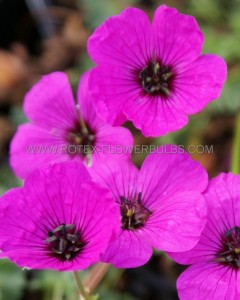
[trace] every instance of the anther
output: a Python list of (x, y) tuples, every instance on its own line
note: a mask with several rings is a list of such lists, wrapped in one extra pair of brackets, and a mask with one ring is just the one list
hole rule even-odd
[(225, 264), (230, 265), (235, 268), (240, 268), (240, 227), (236, 226), (226, 232), (223, 237), (222, 243), (223, 247), (221, 252), (216, 255), (216, 260), (217, 262)]
[(172, 88), (172, 82), (174, 75), (169, 66), (163, 66), (158, 63), (159, 62), (152, 63), (154, 62), (151, 62), (140, 72), (139, 77), (144, 91), (149, 94), (159, 94), (163, 96), (170, 96)]
[(76, 231), (76, 228), (74, 224), (69, 224), (65, 225), (64, 223), (52, 230), (48, 232), (48, 237), (45, 241), (46, 244), (49, 245), (50, 250), (52, 251), (53, 255), (57, 256), (60, 260), (70, 260), (72, 259), (82, 250), (86, 243), (83, 242), (81, 238), (80, 233), (79, 231)]
[(122, 228), (125, 229), (130, 230), (134, 230), (139, 228), (143, 226), (148, 219), (152, 213), (152, 212), (143, 205), (141, 204), (142, 198), (142, 193), (138, 193), (137, 197), (135, 197), (132, 201), (127, 199), (123, 196), (120, 196), (121, 203), (120, 204), (122, 219)]

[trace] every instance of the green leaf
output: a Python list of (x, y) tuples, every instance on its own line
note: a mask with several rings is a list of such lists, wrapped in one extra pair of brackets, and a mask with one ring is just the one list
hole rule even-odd
[(233, 144), (232, 152), (231, 169), (234, 174), (240, 174), (240, 113), (238, 113), (236, 120), (235, 132)]

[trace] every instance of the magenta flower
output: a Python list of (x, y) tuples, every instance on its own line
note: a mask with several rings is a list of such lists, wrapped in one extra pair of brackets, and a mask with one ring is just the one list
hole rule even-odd
[(185, 264), (192, 264), (187, 270), (182, 273), (178, 280), (177, 285), (179, 296), (181, 300), (204, 300), (206, 299), (217, 300), (221, 299), (234, 300), (240, 299), (240, 287), (239, 283), (240, 275), (240, 175), (226, 174), (222, 174), (210, 181), (209, 186), (205, 194), (209, 211), (206, 226), (202, 233), (199, 243), (191, 250), (185, 253), (177, 254), (170, 254), (177, 262)]
[(25, 181), (24, 187), (13, 189), (0, 198), (0, 241), (1, 257), (6, 257), (19, 266), (37, 269), (52, 269), (65, 271), (84, 269), (100, 260), (100, 255), (104, 252), (113, 233), (119, 226), (119, 211), (116, 207), (108, 190), (100, 187), (92, 181), (86, 169), (81, 163), (67, 162), (52, 166), (47, 169), (33, 172)]
[(119, 234), (114, 240), (110, 242), (108, 249), (101, 259), (105, 262), (111, 262), (114, 266), (124, 268), (141, 266), (151, 258), (153, 247), (160, 250), (169, 251), (185, 251), (192, 248), (198, 241), (206, 220), (206, 207), (204, 199), (201, 193), (206, 188), (208, 180), (205, 170), (201, 167), (199, 163), (192, 160), (189, 155), (183, 152), (183, 150), (173, 145), (159, 147), (157, 153), (153, 153), (148, 156), (139, 171), (130, 161), (110, 161), (106, 164), (99, 164), (90, 170), (92, 177), (96, 182), (101, 183), (110, 189), (113, 195), (121, 213), (121, 229)]
[(125, 120), (131, 120), (138, 129), (146, 136), (156, 136), (180, 129), (187, 124), (189, 115), (199, 112), (211, 101), (219, 97), (221, 89), (226, 78), (226, 65), (223, 59), (215, 55), (201, 55), (204, 37), (193, 17), (181, 14), (175, 9), (162, 5), (156, 10), (152, 24), (145, 13), (141, 10), (134, 8), (127, 8), (118, 16), (111, 17), (95, 30), (88, 42), (88, 51), (91, 57), (98, 66), (91, 71), (90, 87), (98, 112), (112, 124), (120, 124)]
[(31, 122), (20, 126), (11, 144), (10, 154), (10, 161), (11, 165), (18, 176), (24, 178), (33, 170), (48, 164), (72, 160), (86, 163), (90, 156), (91, 164), (94, 165), (96, 161), (107, 158), (115, 153), (115, 157), (124, 155), (129, 157), (129, 152), (114, 151), (116, 146), (131, 146), (133, 143), (133, 138), (130, 132), (126, 128), (110, 126), (96, 115), (88, 90), (88, 82), (89, 72), (82, 76), (78, 91), (78, 104), (76, 107), (67, 76), (63, 73), (57, 72), (43, 77), (30, 91), (26, 96), (24, 104), (24, 110)]

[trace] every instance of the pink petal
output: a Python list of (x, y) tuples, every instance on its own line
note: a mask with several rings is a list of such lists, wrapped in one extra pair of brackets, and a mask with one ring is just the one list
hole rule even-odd
[(162, 196), (167, 197), (172, 195), (177, 192), (192, 191), (199, 192), (203, 192), (207, 186), (208, 182), (208, 176), (206, 171), (198, 162), (193, 160), (189, 154), (184, 152), (182, 148), (175, 145), (164, 145), (159, 147), (145, 159), (140, 171), (138, 186), (141, 188), (145, 206), (152, 205), (152, 199), (162, 198)]
[(97, 28), (88, 41), (88, 52), (92, 59), (98, 64), (104, 64), (115, 65), (134, 70), (138, 68), (141, 70), (152, 55), (151, 42), (151, 24), (146, 14), (142, 10), (135, 8), (126, 8), (120, 15), (111, 17), (105, 21), (102, 25)]
[[(108, 242), (112, 239), (114, 235), (118, 233), (120, 229), (120, 214), (118, 206), (114, 202), (112, 195), (108, 190), (98, 187), (100, 186), (91, 182), (82, 184), (79, 195), (81, 195), (81, 202), (76, 196), (75, 198), (74, 209), (79, 212), (79, 221), (78, 226), (83, 233), (83, 237), (87, 244), (82, 252), (77, 258), (75, 263), (79, 269), (84, 269), (97, 262), (100, 260), (100, 255), (104, 253), (108, 246)], [(99, 195), (101, 195), (101, 199), (99, 199)]]
[(65, 132), (61, 129), (57, 129), (52, 131), (48, 131), (47, 129), (34, 125), (30, 124), (26, 124), (19, 126), (16, 134), (11, 142), (10, 151), (10, 163), (16, 175), (21, 178), (26, 178), (30, 173), (36, 169), (44, 167), (54, 163), (59, 162), (67, 161), (71, 159), (64, 149), (66, 149), (67, 143), (64, 139)]
[(61, 72), (56, 72), (45, 76), (36, 84), (33, 87), (28, 93), (25, 98), (24, 105), (24, 110), (29, 119), (30, 119), (36, 124), (49, 130), (61, 129), (65, 129), (72, 128), (74, 120), (78, 119), (77, 118), (77, 114), (71, 89), (67, 76)]
[(83, 119), (84, 123), (85, 122), (93, 128), (97, 126), (101, 125), (104, 123), (102, 119), (101, 118), (97, 116), (92, 100), (92, 97), (89, 91), (89, 81), (90, 71), (84, 73), (81, 77), (79, 85), (77, 95), (78, 93), (78, 101), (80, 114)]
[[(15, 189), (3, 196), (0, 203), (1, 207), (0, 213), (0, 217), (2, 225), (0, 228), (0, 247), (3, 252), (0, 257), (7, 257), (22, 267), (26, 266), (31, 268), (44, 269), (67, 270), (73, 270), (86, 268), (100, 259), (100, 255), (104, 252), (116, 229), (120, 227), (120, 222), (119, 209), (115, 204), (110, 193), (106, 190), (91, 182), (91, 179), (86, 169), (82, 164), (76, 163), (62, 163), (41, 171), (35, 171), (26, 179), (24, 188)], [(74, 224), (80, 231), (85, 242), (87, 243), (82, 252), (72, 261), (61, 262), (56, 257), (52, 257), (45, 243), (48, 233), (63, 223), (66, 224)], [(99, 201), (99, 195), (101, 195), (101, 201)]]
[(109, 189), (113, 194), (116, 202), (119, 203), (120, 201), (120, 196), (130, 197), (136, 195), (136, 183), (139, 170), (133, 165), (131, 161), (126, 159), (120, 160), (109, 159), (107, 162), (99, 162), (94, 168), (90, 168), (89, 171), (94, 181), (98, 182)]
[[(219, 97), (224, 82), (226, 78), (226, 66), (224, 60), (215, 55), (206, 55), (200, 56), (203, 42), (203, 35), (200, 30), (195, 19), (191, 16), (181, 14), (175, 9), (162, 5), (155, 12), (152, 27), (145, 13), (137, 9), (127, 8), (121, 15), (110, 18), (97, 29), (89, 40), (88, 48), (90, 54), (98, 66), (92, 70), (91, 77), (89, 84), (97, 114), (101, 115), (109, 124), (119, 125), (127, 120), (131, 120), (135, 126), (146, 136), (157, 136), (181, 129), (188, 123), (188, 114), (193, 114), (199, 112), (211, 101)], [(157, 60), (160, 65), (169, 67), (173, 73), (172, 88), (168, 97), (150, 95), (145, 93), (141, 83), (140, 72), (152, 61)]]
[(199, 240), (201, 233), (206, 222), (206, 204), (201, 194), (207, 186), (208, 181), (207, 174), (203, 167), (197, 162), (192, 160), (189, 154), (184, 153), (183, 149), (175, 145), (166, 145), (158, 148), (155, 153), (150, 154), (145, 160), (141, 168), (138, 183), (138, 190), (142, 191), (143, 205), (153, 213), (144, 227), (151, 238), (152, 245), (158, 249), (175, 252), (179, 252), (188, 250), (194, 247)]
[(172, 259), (181, 264), (190, 264), (202, 262), (216, 261), (216, 255), (222, 251), (222, 235), (233, 227), (226, 228), (226, 219), (219, 214), (220, 210), (216, 208), (212, 209), (208, 206), (208, 216), (206, 224), (202, 232), (198, 243), (193, 248), (188, 251), (183, 253), (179, 253), (175, 252), (175, 253), (168, 252)]
[(239, 299), (240, 295), (239, 291), (237, 290), (238, 282), (238, 272), (233, 269), (218, 265), (214, 263), (208, 263), (204, 263), (195, 264), (191, 266), (179, 276), (177, 283), (178, 293), (180, 300), (203, 300), (208, 299), (215, 300), (224, 299), (235, 300)]
[(89, 87), (92, 94), (94, 106), (96, 107), (96, 112), (105, 120), (111, 124), (117, 125), (121, 125), (126, 119), (123, 115), (123, 108), (124, 102), (136, 97), (138, 92), (141, 91), (141, 87), (137, 80), (137, 75), (130, 70), (120, 67), (109, 65), (94, 68), (90, 75)]
[[(231, 227), (229, 229), (234, 226), (238, 226), (238, 217), (240, 214), (240, 204), (239, 200), (240, 190), (240, 175), (235, 175), (231, 173), (221, 173), (220, 175), (210, 181), (208, 188), (206, 191), (205, 196), (207, 200), (208, 206), (210, 210), (215, 210), (218, 212), (213, 216), (219, 219), (218, 223), (221, 223), (223, 228), (226, 227)], [(225, 219), (225, 222), (221, 221)]]
[[(66, 262), (64, 262), (60, 261), (53, 257), (50, 257), (46, 251), (45, 253), (41, 250), (37, 250), (33, 248), (29, 247), (29, 248), (14, 250), (6, 252), (0, 253), (0, 258), (7, 258), (11, 261), (17, 264), (17, 266), (21, 268), (36, 269), (40, 270), (43, 269), (50, 269), (54, 270), (63, 271), (75, 270), (74, 265), (72, 261)], [(31, 256), (31, 265), (29, 265), (30, 258)]]
[[(30, 215), (29, 210), (26, 204), (25, 199), (22, 188), (16, 188), (11, 190), (6, 193), (0, 198), (0, 216), (2, 225), (0, 228), (0, 247), (1, 251), (7, 251), (16, 250), (16, 248), (33, 247), (36, 249), (41, 249), (43, 246), (43, 239), (45, 239), (44, 228), (46, 223), (44, 218), (42, 219), (42, 223), (38, 225), (35, 221), (39, 216), (44, 217), (33, 204), (33, 206)], [(32, 218), (34, 214), (37, 218)]]
[(240, 189), (240, 175), (226, 174), (223, 173), (210, 181), (207, 189), (204, 195), (206, 199), (209, 213), (207, 223), (202, 233), (199, 243), (192, 249), (183, 254), (179, 253), (168, 253), (177, 263), (188, 264), (196, 263), (202, 261), (207, 261), (215, 259), (215, 257), (222, 249), (222, 235), (234, 227), (239, 226), (238, 222), (240, 211), (239, 199)]
[(124, 157), (128, 158), (131, 156), (131, 152), (133, 145), (133, 137), (131, 133), (128, 129), (121, 127), (113, 127), (107, 125), (100, 127), (96, 135), (96, 152), (94, 149), (93, 156), (93, 164), (100, 159), (104, 159), (106, 162), (106, 159), (123, 159)]
[(47, 215), (52, 217), (56, 224), (71, 223), (72, 219), (73, 207), (72, 203), (85, 201), (83, 200), (79, 201), (79, 197), (80, 193), (77, 193), (82, 183), (91, 181), (91, 178), (86, 168), (82, 163), (70, 162), (63, 162), (65, 163), (56, 164), (50, 167), (41, 169), (33, 172), (25, 181), (24, 190), (25, 201), (28, 203), (35, 201), (43, 212), (48, 211)]
[(135, 88), (142, 88), (138, 81), (138, 72), (144, 68), (152, 57), (152, 48), (151, 25), (147, 16), (143, 11), (135, 8), (126, 9), (118, 16), (111, 17), (100, 26), (95, 31), (88, 41), (88, 51), (93, 60), (102, 67), (93, 69), (90, 82), (90, 88), (93, 95), (93, 100), (96, 107), (97, 113), (110, 123), (116, 125), (122, 124), (126, 119), (122, 112), (123, 102), (123, 98), (132, 98), (135, 94)]
[[(179, 109), (176, 109), (174, 101), (170, 98), (166, 100), (160, 96), (151, 96), (144, 94), (140, 83), (138, 80), (138, 75), (122, 68), (113, 66), (103, 66), (94, 68), (90, 75), (90, 87), (93, 97), (94, 104), (98, 113), (106, 120), (110, 123), (116, 125), (122, 124), (125, 119), (131, 120), (138, 129), (140, 129), (145, 136), (157, 136), (166, 134), (167, 132), (177, 130), (187, 124), (188, 120), (186, 113)], [(122, 117), (123, 112), (126, 118)]]
[(161, 5), (156, 11), (154, 15), (153, 24), (153, 30), (155, 46), (156, 56), (159, 61), (164, 65), (174, 65), (178, 64), (182, 65), (194, 60), (199, 56), (201, 51), (204, 38), (202, 33), (200, 30), (194, 17), (181, 14), (174, 8), (170, 8), (165, 5)]
[(174, 92), (172, 98), (175, 104), (176, 108), (183, 111), (188, 114), (193, 114), (202, 110), (207, 104), (213, 100), (217, 99), (220, 95), (220, 93), (227, 76), (227, 67), (225, 62), (222, 58), (215, 55), (202, 55), (192, 63), (187, 65), (183, 67), (179, 67), (176, 71), (176, 77), (174, 80)]
[(206, 225), (202, 232), (198, 243), (190, 250), (183, 253), (173, 252), (168, 252), (168, 255), (175, 261), (181, 264), (192, 264), (202, 262), (216, 261), (216, 254), (222, 250), (222, 246), (221, 239), (218, 233), (219, 233), (221, 229), (217, 223), (215, 224), (211, 222), (211, 224), (207, 221)]
[(184, 191), (170, 195), (163, 194), (162, 197), (152, 199), (153, 203), (145, 206), (153, 213), (144, 226), (144, 230), (151, 240), (152, 246), (160, 250), (175, 252), (182, 252), (193, 248), (199, 240), (205, 225), (207, 216), (206, 204), (202, 195), (196, 192), (182, 192)]
[[(78, 91), (78, 98), (81, 114), (85, 122), (91, 126), (96, 133), (96, 150), (93, 155), (93, 161), (97, 160), (100, 158), (106, 159), (106, 155), (111, 156), (114, 154), (130, 156), (130, 151), (124, 154), (125, 148), (131, 148), (133, 144), (133, 138), (129, 130), (125, 128), (121, 127), (112, 127), (106, 124), (106, 122), (96, 114), (95, 110), (95, 106), (92, 102), (92, 97), (88, 90), (88, 83), (90, 72), (86, 72), (81, 79)], [(118, 151), (122, 152), (116, 153), (116, 147), (118, 147)]]
[(110, 243), (108, 248), (102, 257), (102, 262), (109, 262), (117, 268), (131, 268), (140, 266), (145, 264), (150, 258), (152, 254), (152, 249), (147, 241), (148, 239), (145, 233), (140, 230), (136, 231), (132, 231), (124, 230), (114, 241)]
[(135, 127), (142, 131), (142, 135), (149, 137), (149, 136), (156, 137), (160, 135), (164, 135), (169, 132), (178, 130), (184, 126), (188, 123), (188, 118), (186, 114), (179, 109), (176, 108), (174, 102), (171, 98), (165, 99), (160, 96), (154, 96), (146, 94), (144, 95), (138, 87), (138, 94), (136, 90), (134, 97), (129, 97), (124, 106), (123, 109), (127, 119), (132, 121)]

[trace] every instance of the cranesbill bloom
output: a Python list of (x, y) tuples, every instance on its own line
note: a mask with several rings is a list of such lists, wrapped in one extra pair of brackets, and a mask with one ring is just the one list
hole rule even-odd
[(240, 299), (240, 175), (226, 174), (222, 173), (217, 177), (211, 180), (205, 194), (209, 211), (206, 226), (202, 233), (199, 243), (191, 250), (185, 253), (177, 254), (170, 254), (177, 262), (185, 264), (192, 264), (188, 269), (181, 274), (177, 282), (178, 293), (181, 300), (203, 300), (207, 299), (216, 300), (222, 299), (235, 300)]
[(66, 74), (59, 72), (55, 72), (42, 78), (30, 91), (26, 96), (24, 104), (24, 109), (25, 113), (32, 122), (20, 126), (11, 144), (11, 151), (10, 162), (17, 176), (24, 178), (32, 171), (37, 168), (48, 164), (71, 160), (84, 162), (93, 165), (97, 161), (116, 154), (115, 158), (121, 156), (130, 156), (128, 151), (117, 152), (114, 147), (119, 146), (124, 147), (133, 145), (133, 138), (130, 132), (126, 128), (118, 127), (112, 127), (96, 115), (88, 89), (88, 81), (89, 73), (85, 73), (81, 79), (78, 91), (78, 104), (75, 105), (71, 89)]
[(134, 8), (127, 8), (120, 15), (111, 17), (95, 30), (88, 42), (88, 51), (91, 57), (98, 66), (92, 70), (89, 82), (94, 101), (100, 114), (106, 118), (110, 123), (120, 124), (125, 120), (131, 120), (136, 127), (140, 129), (145, 136), (156, 136), (180, 129), (187, 124), (189, 115), (199, 112), (211, 101), (219, 97), (221, 89), (226, 78), (226, 65), (223, 59), (215, 55), (201, 55), (204, 38), (194, 17), (181, 14), (175, 9), (162, 5), (155, 12), (152, 25), (145, 13), (141, 10)]
[(116, 204), (121, 212), (121, 229), (115, 240), (110, 243), (108, 249), (101, 259), (105, 262), (111, 262), (114, 266), (124, 268), (140, 266), (147, 262), (151, 256), (153, 247), (160, 250), (171, 251), (185, 251), (192, 248), (198, 241), (206, 219), (206, 207), (204, 199), (201, 194), (208, 184), (207, 175), (205, 171), (198, 162), (192, 160), (188, 154), (184, 153), (181, 149), (174, 145), (159, 147), (157, 153), (153, 153), (148, 156), (139, 171), (130, 161), (110, 161), (105, 164), (99, 164), (90, 171), (93, 179), (97, 182), (103, 184), (110, 189), (115, 199)]
[(85, 269), (90, 265), (99, 261), (100, 255), (106, 248), (115, 228), (119, 227), (120, 218), (118, 209), (113, 205), (112, 196), (109, 191), (92, 182), (87, 170), (81, 163), (67, 162), (52, 166), (45, 170), (36, 170), (26, 179), (24, 187), (13, 189), (0, 198), (0, 248), (2, 252), (0, 256), (8, 258), (19, 266), (37, 269), (74, 270)]

